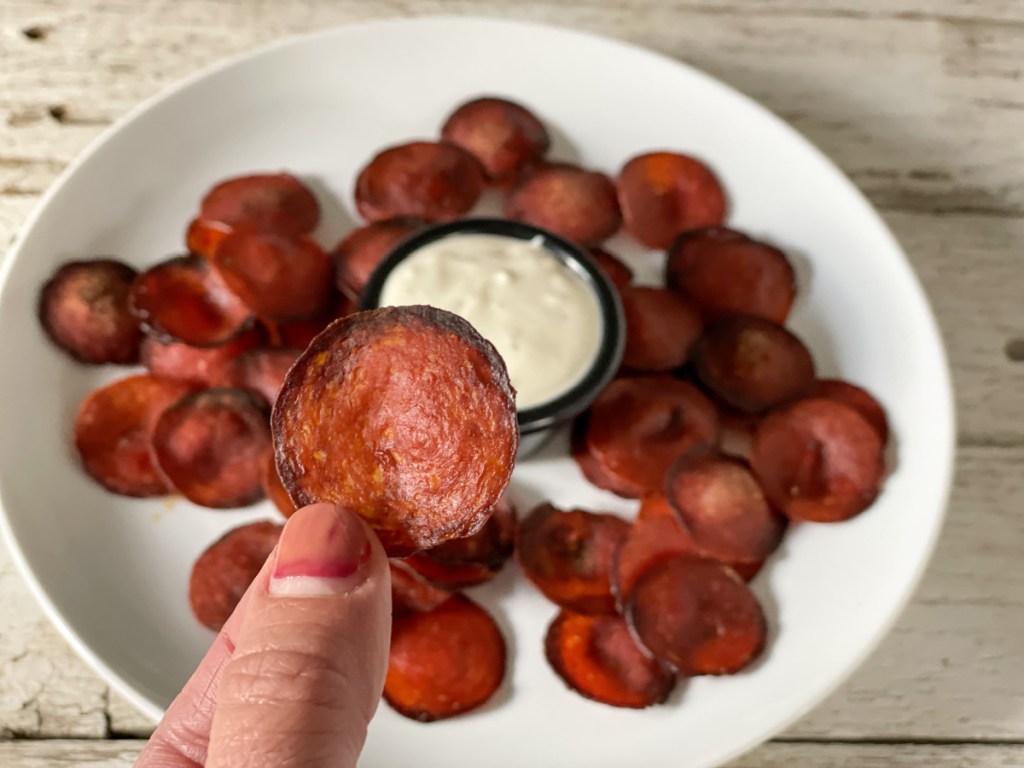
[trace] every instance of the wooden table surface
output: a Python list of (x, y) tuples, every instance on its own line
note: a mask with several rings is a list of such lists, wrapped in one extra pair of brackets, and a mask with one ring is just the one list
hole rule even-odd
[[(958, 468), (948, 521), (932, 564), (910, 607), (876, 653), (837, 693), (781, 737), (735, 762), (735, 767), (814, 766), (1023, 766), (1024, 758), (1024, 1), (1000, 0), (590, 0), (586, 2), (499, 0), (4, 0), (0, 4), (0, 242), (7, 246), (45, 189), (86, 144), (136, 103), (204, 65), (286, 35), (369, 18), (439, 13), (470, 13), (551, 22), (622, 38), (687, 61), (746, 92), (786, 119), (837, 161), (882, 213), (906, 249), (939, 317), (954, 368), (960, 426)], [(49, 765), (128, 766), (152, 726), (88, 669), (45, 619), (0, 546), (0, 765), (25, 768)]]

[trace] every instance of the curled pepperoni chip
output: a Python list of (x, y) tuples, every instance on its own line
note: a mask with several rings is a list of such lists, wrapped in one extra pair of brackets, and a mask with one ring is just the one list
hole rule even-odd
[(155, 424), (151, 437), (153, 454), (161, 472), (180, 493), (193, 503), (210, 508), (226, 508), (250, 505), (263, 497), (262, 460), (271, 443), (265, 404), (247, 390), (222, 388), (205, 390), (188, 395), (163, 412)]
[(332, 293), (332, 261), (314, 240), (304, 235), (238, 227), (222, 240), (212, 259), (212, 264), (226, 285), (256, 314), (274, 320), (283, 320), (315, 316), (326, 308)]
[(851, 518), (868, 507), (878, 495), (884, 475), (883, 440), (876, 430), (857, 410), (833, 400), (816, 398), (799, 401), (771, 413), (761, 422), (755, 435), (750, 460), (753, 470), (771, 503), (790, 519), (817, 522), (838, 522)]
[(462, 595), (453, 595), (432, 610), (397, 613), (393, 618), (388, 668), (383, 693), (385, 701), (402, 716), (423, 722), (442, 720), (473, 710), (488, 701), (499, 688), (505, 675), (506, 649), (504, 640), (493, 618), (485, 609)]
[(50, 278), (41, 291), (38, 308), (43, 329), (54, 343), (78, 361), (95, 364), (107, 363), (130, 364), (138, 360), (142, 334), (138, 320), (130, 310), (131, 288), (137, 273), (132, 267), (111, 259), (66, 262)]
[(357, 299), (370, 279), (371, 275), (392, 250), (405, 239), (428, 224), (424, 219), (413, 216), (401, 216), (371, 223), (353, 231), (340, 241), (332, 253), (335, 263), (335, 278), (337, 289), (347, 296)]
[(578, 509), (562, 511), (549, 504), (543, 504), (532, 511), (519, 527), (516, 551), (517, 558), (527, 578), (549, 599), (561, 607), (583, 614), (604, 614), (616, 611), (610, 584), (610, 575), (614, 553), (629, 531), (629, 523), (613, 515), (593, 513)]
[(621, 290), (632, 283), (634, 275), (632, 269), (619, 258), (608, 251), (598, 247), (590, 247), (589, 252), (599, 267), (615, 286)]
[(481, 97), (462, 104), (447, 118), (441, 130), (443, 139), (460, 146), (478, 159), (490, 180), (500, 182), (516, 177), (522, 170), (540, 160), (550, 146), (550, 137), (542, 122), (523, 106), (505, 99), (493, 97)]
[(788, 315), (796, 295), (796, 280), (793, 268), (782, 251), (725, 227), (713, 227), (686, 233), (677, 238), (668, 251), (665, 269), (666, 286), (694, 302), (707, 319), (712, 319), (735, 313), (744, 313), (765, 318), (781, 324)]
[(264, 455), (261, 471), (261, 482), (264, 494), (286, 518), (294, 514), (297, 508), (291, 500), (279, 477), (275, 462), (274, 453), (272, 449)]
[(605, 174), (571, 165), (558, 163), (540, 166), (524, 177), (506, 200), (505, 213), (508, 218), (524, 221), (586, 246), (595, 245), (615, 234), (621, 224), (621, 214), (615, 195), (614, 185)]
[(621, 169), (616, 183), (618, 198), (622, 211), (624, 228), (639, 242), (652, 248), (666, 249), (678, 235), (688, 230), (719, 225), (723, 222), (726, 212), (726, 198), (719, 180), (707, 166), (690, 156), (663, 151), (639, 155), (629, 160)]
[(260, 347), (251, 349), (233, 360), (223, 380), (227, 386), (246, 388), (257, 393), (272, 407), (291, 367), (303, 351), (287, 347)]
[(571, 688), (587, 698), (616, 707), (640, 709), (665, 702), (675, 685), (675, 676), (638, 646), (633, 638), (625, 621), (619, 616), (593, 616), (577, 614), (562, 610), (548, 627), (545, 643), (546, 658), (558, 676)]
[(230, 531), (207, 548), (193, 564), (189, 584), (189, 601), (196, 619), (204, 626), (218, 632), (227, 621), (278, 542), (283, 526), (266, 520), (241, 526)]
[(812, 395), (814, 397), (833, 400), (853, 408), (878, 432), (884, 444), (888, 440), (889, 430), (887, 417), (884, 409), (875, 397), (863, 388), (846, 381), (835, 379), (817, 380)]
[(203, 258), (195, 254), (171, 259), (154, 266), (137, 277), (131, 289), (131, 310), (141, 321), (144, 331), (166, 341), (178, 341), (194, 346), (216, 346), (224, 343), (250, 327), (253, 321), (250, 309), (223, 282)]
[(190, 253), (199, 255), (207, 259), (212, 259), (221, 242), (232, 232), (232, 227), (217, 221), (206, 220), (201, 218), (195, 218), (190, 223), (186, 232), (185, 244), (187, 249)]
[(201, 201), (199, 219), (210, 222), (217, 222), (231, 227), (254, 224), (263, 227), (285, 231), (310, 232), (317, 226), (320, 218), (320, 206), (313, 192), (296, 177), (286, 173), (249, 175), (227, 179), (214, 186)]
[(405, 216), (417, 217), (432, 222), (442, 222), (454, 219), (467, 212), (476, 204), (484, 188), (485, 176), (483, 168), (474, 156), (455, 144), (418, 141), (390, 147), (377, 154), (358, 175), (355, 190), (356, 207), (362, 217), (369, 222)]
[(685, 555), (679, 555), (654, 564), (644, 572), (634, 586), (626, 605), (625, 615), (637, 639), (657, 658), (683, 675), (719, 675), (735, 673), (747, 666), (760, 654), (766, 644), (767, 626), (763, 611), (755, 596), (732, 569), (721, 563)]
[(713, 323), (695, 345), (693, 352), (696, 373), (701, 382), (717, 397), (734, 408), (747, 413), (762, 413), (775, 406), (798, 398), (808, 393), (815, 384), (814, 364), (810, 353), (800, 339), (780, 325), (764, 318), (742, 315), (732, 315)]
[(635, 487), (631, 484), (623, 481), (606, 471), (600, 460), (592, 454), (586, 439), (586, 435), (589, 423), (589, 412), (585, 412), (574, 421), (571, 433), (570, 452), (584, 477), (592, 484), (597, 487), (625, 497), (630, 497), (636, 495)]
[(615, 555), (612, 572), (612, 587), (619, 607), (623, 608), (638, 578), (652, 565), (665, 559), (682, 554), (697, 555), (697, 548), (691, 537), (683, 528), (665, 497), (658, 495), (644, 498), (639, 515)]
[(394, 615), (409, 612), (420, 612), (432, 610), (448, 599), (452, 594), (448, 591), (438, 587), (424, 579), (405, 562), (392, 559), (389, 562), (391, 579), (392, 609)]
[(261, 328), (253, 327), (221, 345), (210, 347), (194, 347), (183, 343), (163, 341), (150, 335), (144, 339), (141, 350), (141, 362), (154, 375), (187, 382), (200, 386), (217, 386), (223, 384), (235, 360), (244, 353), (264, 343), (265, 335)]
[(703, 330), (699, 313), (690, 302), (665, 289), (639, 286), (628, 286), (620, 289), (626, 324), (626, 344), (622, 363), (626, 368), (639, 371), (667, 371), (680, 367), (687, 360), (690, 350)]
[(273, 430), (279, 470), (288, 493), (299, 505), (328, 501), (361, 514), (376, 531), (390, 556), (404, 555), (470, 534), (481, 528), (509, 481), (518, 444), (518, 427), (512, 390), (504, 363), (493, 347), (460, 317), (432, 307), (406, 306), (365, 311), (333, 323), (313, 341), (289, 372), (273, 413)]
[(74, 443), (85, 470), (106, 489), (121, 495), (143, 497), (162, 495), (172, 490), (165, 479), (159, 474), (152, 461), (149, 446), (150, 431), (162, 412), (191, 391), (189, 384), (148, 375), (135, 375), (114, 382), (91, 393), (79, 407), (74, 426)]

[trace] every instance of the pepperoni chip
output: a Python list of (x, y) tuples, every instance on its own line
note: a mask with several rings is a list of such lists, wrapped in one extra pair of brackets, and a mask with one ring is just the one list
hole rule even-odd
[(589, 412), (584, 412), (574, 421), (571, 433), (570, 452), (584, 477), (592, 484), (597, 487), (625, 497), (635, 496), (635, 487), (630, 484), (607, 472), (599, 459), (591, 453), (586, 437), (589, 423)]
[(303, 351), (299, 349), (284, 347), (261, 347), (251, 349), (233, 360), (223, 380), (228, 386), (246, 388), (259, 394), (272, 408), (288, 372)]
[(337, 289), (347, 296), (357, 300), (372, 274), (380, 264), (399, 243), (428, 224), (424, 219), (413, 216), (402, 216), (374, 222), (353, 231), (338, 243), (332, 254), (335, 262), (335, 278)]
[(137, 361), (142, 334), (138, 320), (131, 312), (129, 299), (132, 285), (137, 273), (131, 266), (110, 259), (65, 262), (50, 278), (41, 291), (38, 308), (43, 329), (54, 343), (78, 361), (93, 364), (109, 363), (130, 364)]
[(613, 515), (593, 513), (578, 509), (563, 512), (548, 503), (538, 507), (520, 524), (516, 549), (517, 558), (527, 578), (549, 599), (561, 607), (583, 614), (604, 614), (616, 611), (610, 584), (610, 575), (614, 553), (629, 531), (629, 523)]
[(421, 612), (433, 610), (450, 597), (451, 593), (430, 583), (419, 575), (404, 561), (389, 560), (390, 571), (393, 615), (410, 612)]
[(716, 562), (685, 555), (680, 555), (660, 562), (647, 569), (636, 583), (627, 602), (625, 614), (637, 639), (656, 657), (683, 675), (719, 675), (735, 673), (747, 666), (760, 654), (766, 643), (767, 628), (764, 613), (755, 596), (731, 568)]
[(195, 254), (170, 259), (154, 266), (137, 277), (131, 289), (131, 310), (141, 321), (144, 331), (165, 341), (178, 341), (194, 346), (217, 346), (226, 342), (251, 326), (253, 320), (251, 311), (223, 282), (203, 258)]
[(545, 643), (546, 658), (558, 676), (571, 688), (587, 698), (617, 707), (640, 709), (665, 702), (675, 685), (675, 677), (656, 660), (648, 656), (635, 642), (625, 621), (620, 616), (592, 616), (576, 614), (562, 610), (548, 628)]
[(637, 240), (648, 247), (663, 249), (669, 247), (677, 235), (688, 230), (719, 225), (723, 222), (726, 212), (725, 194), (718, 179), (708, 167), (694, 158), (680, 154), (662, 151), (639, 155), (629, 160), (620, 171), (616, 184), (618, 199), (621, 206), (624, 228)]
[(587, 246), (595, 245), (615, 234), (621, 224), (621, 214), (616, 198), (614, 185), (605, 174), (562, 163), (540, 166), (526, 175), (506, 200), (505, 215), (509, 218), (526, 222)]
[(624, 606), (638, 578), (652, 565), (665, 559), (681, 554), (696, 555), (697, 548), (689, 534), (683, 529), (666, 499), (662, 496), (646, 497), (641, 506), (640, 513), (615, 555), (612, 570), (612, 588), (620, 609)]
[(442, 138), (459, 146), (475, 156), (483, 167), (489, 179), (499, 183), (515, 177), (525, 168), (539, 161), (550, 147), (550, 137), (542, 122), (523, 106), (505, 99), (493, 97), (481, 97), (462, 104), (447, 118), (441, 130)]
[(247, 390), (223, 388), (204, 390), (187, 396), (165, 411), (156, 422), (152, 434), (152, 451), (160, 470), (180, 493), (192, 502), (209, 508), (229, 508), (249, 505), (263, 498), (262, 461), (271, 444), (265, 404)]
[(702, 326), (700, 315), (690, 302), (665, 289), (639, 286), (627, 286), (620, 289), (626, 324), (626, 344), (622, 363), (627, 368), (639, 371), (667, 371), (680, 367), (687, 359), (691, 348), (701, 334)]
[(812, 396), (838, 402), (853, 408), (878, 432), (884, 444), (888, 441), (889, 429), (887, 417), (884, 409), (875, 397), (863, 388), (846, 381), (835, 379), (817, 380)]
[(208, 222), (216, 222), (232, 227), (240, 225), (253, 225), (282, 231), (311, 232), (317, 225), (320, 218), (320, 206), (313, 192), (296, 177), (286, 173), (260, 174), (235, 177), (221, 182), (212, 188), (201, 201), (199, 218)]
[(668, 251), (665, 272), (666, 286), (694, 302), (708, 320), (730, 314), (744, 313), (765, 318), (781, 324), (787, 317), (796, 296), (796, 280), (794, 270), (783, 252), (766, 244), (749, 238), (741, 233), (722, 227), (713, 227), (686, 233), (677, 238)]
[(273, 431), (281, 480), (298, 505), (327, 501), (359, 513), (373, 526), (390, 556), (404, 555), (474, 533), (482, 526), (509, 482), (518, 445), (518, 428), (513, 393), (503, 361), (492, 346), (459, 316), (429, 306), (388, 307), (358, 314), (333, 323), (313, 341), (289, 372), (273, 413)]
[(162, 412), (191, 391), (189, 384), (146, 375), (135, 375), (114, 382), (92, 392), (80, 405), (74, 425), (74, 443), (85, 470), (106, 489), (125, 496), (146, 497), (167, 494), (171, 489), (152, 463), (149, 447), (149, 435), (152, 427)]
[(385, 701), (402, 716), (423, 722), (445, 719), (473, 710), (488, 701), (502, 684), (506, 665), (506, 649), (504, 640), (494, 620), (486, 610), (462, 595), (453, 595), (432, 610), (398, 613), (393, 617), (388, 669), (383, 692)]
[(764, 318), (734, 314), (710, 325), (694, 347), (693, 356), (697, 377), (714, 395), (729, 405), (745, 413), (761, 413), (775, 406), (798, 398), (808, 393), (815, 384), (814, 364), (810, 353), (800, 339), (780, 325)]
[(261, 328), (253, 327), (221, 345), (212, 347), (195, 347), (179, 342), (168, 342), (149, 336), (144, 339), (141, 350), (141, 362), (154, 375), (187, 382), (200, 386), (218, 386), (224, 383), (234, 361), (242, 354), (264, 343), (265, 335)]
[(207, 548), (193, 564), (189, 584), (189, 601), (196, 619), (204, 626), (218, 632), (227, 621), (278, 542), (283, 526), (267, 521), (262, 521), (241, 526), (230, 531)]
[(667, 498), (701, 553), (727, 563), (742, 562), (746, 563), (763, 561), (779, 546), (785, 531), (784, 520), (772, 510), (761, 488), (745, 461), (709, 450), (694, 451), (682, 457), (669, 472), (666, 487)]
[(485, 176), (483, 168), (474, 156), (455, 144), (418, 141), (387, 148), (375, 156), (361, 171), (356, 181), (355, 198), (357, 210), (366, 221), (372, 222), (404, 216), (418, 217), (431, 222), (449, 221), (466, 213), (476, 204), (484, 188)]
[(256, 314), (274, 320), (283, 320), (315, 316), (326, 308), (332, 292), (332, 262), (317, 243), (305, 235), (244, 228), (238, 228), (222, 240), (212, 259), (212, 263), (225, 284)]
[(187, 250), (191, 253), (199, 255), (207, 259), (212, 259), (222, 240), (232, 232), (232, 228), (220, 222), (207, 220), (200, 218), (195, 218), (190, 223), (186, 233), (185, 242)]
[(857, 410), (833, 400), (814, 398), (800, 401), (771, 413), (761, 422), (756, 433), (750, 459), (753, 470), (772, 504), (791, 519), (818, 522), (838, 522), (851, 518), (868, 507), (878, 495), (884, 475), (883, 440), (875, 428)]
[(261, 469), (261, 483), (264, 494), (287, 519), (297, 511), (280, 479), (276, 467), (273, 450), (271, 448), (264, 456)]
[(619, 258), (608, 251), (598, 247), (590, 247), (588, 251), (599, 267), (615, 286), (621, 290), (632, 283), (634, 275), (632, 269)]
[(278, 323), (264, 320), (265, 324), (272, 328), (272, 335), (273, 343), (279, 346), (289, 347), (297, 349), (305, 349), (317, 335), (323, 331), (334, 320), (349, 316), (356, 311), (355, 302), (347, 296), (335, 292), (332, 306), (315, 317)]

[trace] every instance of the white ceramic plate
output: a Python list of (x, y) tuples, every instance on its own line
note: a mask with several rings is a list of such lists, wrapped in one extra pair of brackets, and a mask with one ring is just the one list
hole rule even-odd
[[(514, 567), (476, 594), (494, 608), (511, 644), (511, 667), (504, 689), (485, 710), (444, 723), (420, 726), (381, 706), (363, 758), (366, 766), (421, 765), (710, 766), (730, 758), (777, 732), (823, 698), (864, 659), (896, 618), (922, 571), (939, 529), (951, 475), (954, 427), (948, 370), (933, 316), (900, 248), (871, 207), (828, 160), (770, 113), (715, 80), (674, 61), (610, 40), (547, 27), (472, 19), (423, 19), (352, 26), (283, 43), (198, 77), (138, 109), (104, 136), (51, 189), (6, 260), (0, 305), (0, 496), (14, 556), (53, 621), (95, 669), (146, 712), (158, 717), (204, 652), (212, 636), (193, 621), (185, 597), (190, 564), (207, 544), (234, 525), (273, 514), (269, 505), (216, 513), (180, 501), (124, 499), (103, 491), (78, 469), (68, 438), (75, 408), (85, 393), (125, 371), (77, 366), (47, 343), (35, 318), (36, 293), (48, 274), (63, 260), (110, 253), (140, 267), (181, 249), (183, 230), (204, 190), (222, 177), (262, 169), (288, 169), (310, 178), (326, 203), (327, 218), (317, 235), (328, 245), (353, 225), (351, 190), (356, 170), (382, 145), (433, 135), (452, 105), (481, 92), (505, 94), (530, 106), (548, 122), (557, 138), (554, 154), (614, 173), (627, 156), (649, 148), (679, 148), (706, 158), (721, 176), (731, 198), (731, 224), (779, 243), (797, 262), (801, 291), (791, 325), (809, 341), (822, 372), (840, 374), (873, 389), (890, 412), (894, 437), (893, 472), (873, 509), (845, 525), (796, 527), (755, 586), (770, 615), (771, 641), (763, 661), (735, 678), (698, 679), (679, 689), (668, 706), (635, 713), (592, 703), (567, 690), (542, 659), (542, 636), (555, 609), (529, 587)], [(560, 440), (516, 470), (516, 494), (524, 504), (538, 499), (633, 514), (635, 505), (585, 485)], [(658, 258), (623, 244), (643, 278), (656, 277)]]

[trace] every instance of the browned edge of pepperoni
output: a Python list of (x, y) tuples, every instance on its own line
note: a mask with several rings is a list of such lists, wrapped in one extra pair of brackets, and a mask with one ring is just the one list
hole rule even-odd
[(550, 147), (550, 137), (542, 122), (524, 106), (504, 98), (485, 96), (468, 101), (458, 106), (446, 119), (441, 130), (442, 138), (461, 147), (475, 156), (483, 167), (489, 179), (499, 183), (515, 177), (527, 167), (540, 160)]
[(632, 370), (652, 372), (669, 371), (678, 368), (687, 361), (692, 347), (701, 334), (703, 326), (699, 312), (689, 301), (665, 289), (642, 286), (627, 286), (620, 289), (626, 325), (626, 342), (622, 365)]
[(422, 577), (403, 560), (389, 559), (392, 602), (392, 610), (395, 615), (413, 611), (420, 612), (432, 610), (449, 598), (451, 594), (448, 590), (440, 588)]
[(396, 246), (428, 224), (423, 218), (412, 216), (402, 216), (373, 222), (350, 232), (337, 244), (332, 253), (335, 264), (335, 281), (337, 289), (350, 298), (357, 300), (376, 269)]
[(540, 165), (524, 177), (506, 199), (505, 215), (509, 218), (526, 222), (586, 246), (596, 245), (615, 234), (621, 224), (621, 213), (616, 198), (614, 185), (605, 174), (563, 163)]
[(595, 246), (587, 249), (598, 266), (614, 285), (621, 290), (632, 283), (634, 277), (633, 270), (620, 258), (605, 249)]
[(265, 332), (258, 326), (254, 326), (221, 345), (210, 347), (195, 347), (179, 342), (166, 342), (151, 336), (145, 337), (141, 350), (141, 363), (154, 375), (188, 382), (200, 386), (217, 386), (223, 384), (234, 361), (241, 355), (265, 342)]
[(811, 394), (815, 397), (829, 399), (850, 406), (859, 413), (878, 432), (884, 444), (888, 441), (889, 433), (889, 426), (885, 410), (878, 400), (864, 388), (847, 381), (838, 379), (818, 379)]
[(462, 318), (434, 307), (406, 306), (365, 311), (333, 323), (311, 343), (289, 372), (272, 415), (277, 464), (284, 484), (296, 505), (331, 502), (362, 515), (376, 531), (389, 555), (398, 556), (433, 547), (450, 539), (470, 535), (483, 526), (510, 479), (519, 439), (514, 397), (505, 366), (497, 351)]
[(199, 219), (221, 223), (231, 227), (250, 224), (287, 231), (310, 232), (318, 225), (320, 217), (320, 207), (315, 195), (299, 178), (287, 173), (255, 174), (230, 178), (222, 181), (209, 190), (201, 201)]
[(224, 381), (227, 386), (246, 388), (258, 393), (266, 402), (268, 406), (272, 407), (291, 367), (301, 354), (303, 350), (287, 347), (258, 347), (249, 350), (235, 358), (226, 372)]
[(297, 510), (280, 480), (276, 466), (273, 449), (271, 448), (264, 455), (261, 468), (261, 484), (265, 495), (285, 518), (291, 517)]
[(612, 590), (619, 608), (623, 609), (637, 579), (652, 565), (664, 559), (681, 554), (697, 555), (697, 548), (689, 534), (681, 525), (664, 496), (650, 496), (643, 500), (638, 518), (633, 523), (628, 534), (615, 553), (611, 575)]
[(233, 231), (231, 227), (221, 222), (202, 219), (197, 217), (190, 222), (186, 231), (185, 240), (186, 249), (191, 253), (211, 260), (223, 239)]

